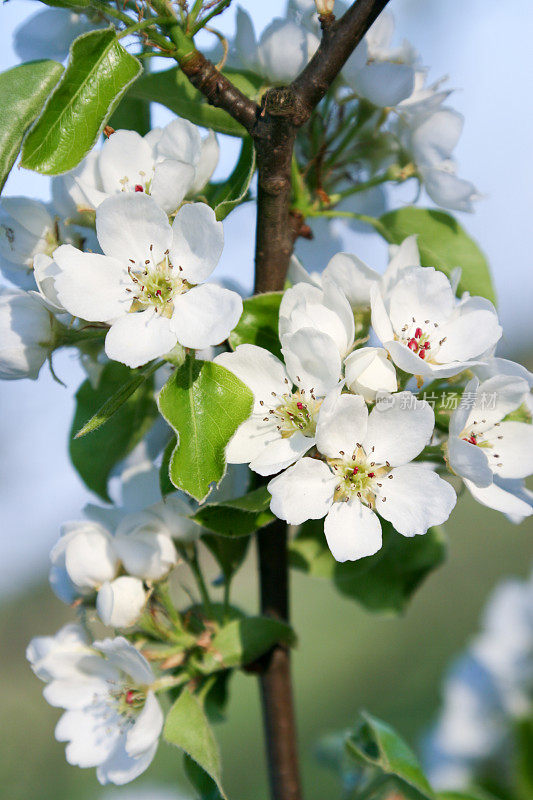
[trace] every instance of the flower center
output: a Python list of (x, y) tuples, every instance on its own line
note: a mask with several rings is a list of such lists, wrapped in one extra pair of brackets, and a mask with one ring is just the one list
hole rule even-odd
[(151, 259), (147, 259), (142, 268), (136, 267), (134, 261), (130, 259), (132, 266), (128, 266), (128, 273), (132, 283), (126, 290), (133, 295), (132, 303), (129, 311), (134, 312), (144, 310), (152, 306), (162, 316), (170, 318), (174, 310), (174, 298), (188, 291), (193, 286), (180, 276), (181, 267), (176, 271), (170, 261), (167, 251), (162, 262), (156, 263)]
[(127, 176), (125, 176), (119, 180), (122, 192), (140, 192), (150, 194), (153, 173), (149, 178), (146, 173), (142, 170), (138, 172), (138, 177), (132, 180)]
[(146, 701), (146, 694), (144, 690), (138, 687), (130, 687), (122, 685), (115, 691), (111, 693), (111, 704), (115, 710), (125, 722), (133, 720), (144, 706)]
[(439, 324), (428, 319), (421, 321), (417, 321), (413, 316), (410, 321), (405, 323), (400, 329), (399, 333), (395, 333), (395, 339), (404, 344), (421, 359), (431, 363), (436, 363), (436, 356), (439, 349), (446, 339), (446, 337), (439, 337)]
[(503, 466), (500, 455), (498, 451), (497, 442), (504, 439), (504, 435), (496, 429), (500, 427), (500, 423), (496, 423), (490, 429), (479, 431), (476, 427), (485, 424), (485, 420), (478, 421), (474, 420), (468, 427), (464, 429), (460, 436), (462, 440), (486, 450), (490, 468), (498, 467), (499, 468)]
[[(381, 492), (384, 477), (393, 478), (387, 461), (385, 465), (377, 464), (371, 459), (372, 453), (368, 457), (362, 445), (358, 444), (351, 457), (347, 457), (344, 451), (340, 451), (339, 458), (327, 459), (328, 464), (336, 476), (340, 479), (335, 489), (334, 502), (346, 502), (356, 497), (371, 509), (375, 508), (376, 498)], [(382, 499), (383, 503), (387, 499)]]
[(321, 403), (312, 393), (307, 393), (302, 389), (292, 393), (288, 392), (280, 396), (272, 391), (272, 397), (279, 402), (269, 408), (269, 416), (263, 418), (265, 422), (274, 422), (282, 438), (287, 438), (298, 432), (308, 437), (314, 437), (316, 430), (316, 420)]

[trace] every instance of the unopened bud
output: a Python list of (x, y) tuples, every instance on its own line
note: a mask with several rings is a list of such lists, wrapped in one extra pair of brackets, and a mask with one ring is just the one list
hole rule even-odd
[(334, 5), (334, 0), (315, 0), (317, 11), (319, 15), (328, 15), (333, 13)]

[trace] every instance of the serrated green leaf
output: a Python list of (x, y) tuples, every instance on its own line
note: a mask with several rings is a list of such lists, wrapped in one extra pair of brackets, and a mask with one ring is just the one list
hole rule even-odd
[(283, 294), (282, 292), (272, 292), (258, 295), (244, 300), (243, 305), (243, 313), (237, 325), (230, 335), (229, 340), (230, 345), (234, 350), (239, 345), (244, 343), (253, 344), (265, 348), (279, 358), (282, 358), (280, 341), (278, 334), (279, 310)]
[(82, 428), (75, 434), (74, 438), (79, 439), (88, 434), (98, 429), (108, 421), (143, 383), (160, 367), (162, 362), (156, 362), (155, 364), (138, 371), (133, 372), (131, 376), (100, 408)]
[[(145, 74), (136, 82), (130, 91), (130, 96), (162, 104), (178, 115), (194, 123), (231, 136), (242, 137), (247, 135), (245, 128), (222, 109), (209, 105), (205, 97), (195, 89), (179, 67), (163, 71)], [(261, 80), (251, 73), (233, 70), (225, 70), (224, 73), (247, 97), (256, 98), (260, 89)]]
[(223, 574), (225, 582), (229, 581), (238, 570), (244, 561), (250, 542), (250, 536), (230, 537), (210, 533), (202, 535), (202, 541), (210, 551), (216, 560)]
[(108, 479), (111, 471), (116, 464), (126, 457), (145, 435), (157, 417), (157, 408), (153, 396), (152, 380), (145, 380), (127, 400), (102, 429), (94, 431), (91, 436), (80, 439), (73, 439), (76, 432), (125, 384), (131, 380), (132, 370), (117, 362), (111, 362), (104, 367), (97, 389), (93, 388), (88, 380), (84, 382), (76, 394), (76, 409), (71, 431), (69, 450), (72, 463), (88, 488), (106, 501), (110, 500), (107, 489)]
[(57, 62), (49, 60), (41, 60), (22, 64), (0, 74), (0, 191), (1, 191), (19, 152), (25, 132), (38, 116), (48, 96), (58, 81), (63, 71), (62, 65)]
[(253, 395), (249, 388), (232, 373), (220, 365), (205, 361), (195, 361), (190, 355), (184, 363), (171, 377), (159, 394), (159, 408), (161, 413), (177, 434), (178, 442), (171, 456), (169, 470), (170, 478), (175, 487), (186, 492), (200, 502), (206, 498), (213, 483), (217, 485), (225, 474), (225, 452), (226, 446), (240, 424), (250, 415), (253, 403)]
[(163, 733), (165, 740), (183, 750), (215, 783), (222, 797), (226, 798), (221, 785), (221, 767), (218, 746), (206, 716), (197, 698), (186, 689), (180, 695), (171, 708), (166, 718)]
[(270, 495), (265, 487), (261, 487), (235, 500), (229, 500), (218, 503), (207, 504), (201, 507), (192, 518), (206, 529), (225, 536), (232, 537), (246, 536), (270, 523), (275, 517), (269, 509)]
[(232, 621), (222, 627), (214, 636), (198, 667), (203, 672), (209, 674), (215, 671), (244, 666), (254, 661), (279, 643), (289, 646), (295, 644), (295, 636), (291, 627), (282, 621), (267, 617), (246, 617), (239, 620)]
[(214, 209), (217, 220), (221, 221), (237, 206), (246, 198), (250, 184), (256, 168), (256, 156), (254, 146), (251, 137), (244, 137), (238, 161), (230, 176), (223, 182), (208, 185), (204, 191), (209, 203)]
[(410, 207), (389, 212), (380, 217), (375, 228), (389, 243), (400, 244), (408, 235), (417, 234), (417, 241), (422, 265), (437, 268), (449, 276), (457, 266), (462, 269), (458, 292), (468, 291), (472, 295), (485, 297), (492, 302), (496, 302), (490, 271), (486, 258), (476, 243), (465, 231), (453, 216), (443, 211)]
[(117, 106), (124, 93), (142, 70), (139, 61), (124, 49), (117, 38), (113, 28), (88, 32), (78, 37), (71, 46), (68, 66), (60, 82), (46, 104), (42, 114), (28, 134), (23, 144), (21, 165), (28, 169), (51, 175), (63, 173), (75, 167), (95, 144), (108, 118)]
[(424, 535), (411, 538), (403, 537), (394, 530), (391, 524), (382, 519), (383, 543), (381, 550), (374, 555), (351, 562), (340, 563), (335, 561), (326, 544), (322, 520), (308, 522), (302, 525), (296, 537), (289, 545), (290, 562), (293, 567), (316, 577), (331, 579), (342, 594), (352, 598), (370, 611), (386, 613), (398, 613), (405, 608), (410, 598), (428, 574), (442, 562), (446, 552), (444, 535), (440, 529), (432, 528)]
[(390, 726), (367, 713), (363, 713), (361, 723), (346, 740), (346, 752), (359, 763), (373, 767), (385, 776), (389, 776), (399, 779), (401, 785), (409, 789), (410, 796), (422, 800), (435, 800), (435, 795), (428, 782), (414, 753), (395, 731)]

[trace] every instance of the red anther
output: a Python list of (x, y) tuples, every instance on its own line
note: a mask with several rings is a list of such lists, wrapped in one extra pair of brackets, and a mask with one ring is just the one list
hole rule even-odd
[(430, 344), (427, 340), (423, 345), (423, 348), (427, 350), (428, 349), (430, 349)]
[(158, 296), (161, 296), (162, 294), (161, 290), (159, 289), (154, 293)]
[(352, 474), (355, 475), (358, 473), (358, 469), (359, 469), (358, 467), (354, 467)]
[(139, 184), (138, 184), (136, 185), (135, 186), (135, 192), (143, 192), (144, 190), (143, 186)]
[(408, 347), (415, 352), (417, 352), (419, 348), (418, 344), (414, 338), (412, 338), (408, 343)]
[(296, 403), (298, 410), (303, 410), (303, 403), (299, 402)]
[(422, 335), (422, 329), (419, 327), (417, 327), (414, 334), (415, 338), (420, 338)]
[(375, 473), (373, 472), (369, 472), (368, 475), (369, 478), (371, 478), (375, 477)]
[(475, 434), (471, 434), (470, 438), (466, 441), (468, 441), (473, 444), (477, 444), (476, 437), (476, 435)]
[(421, 359), (425, 359), (426, 351), (423, 349), (422, 348), (418, 354)]
[(135, 694), (133, 690), (128, 690), (126, 693), (125, 697), (126, 703), (130, 705), (132, 704), (134, 700)]

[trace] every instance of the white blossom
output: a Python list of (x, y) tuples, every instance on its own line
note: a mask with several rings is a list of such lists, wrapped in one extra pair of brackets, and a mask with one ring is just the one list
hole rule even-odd
[(135, 624), (139, 618), (146, 604), (148, 595), (140, 578), (124, 575), (106, 582), (99, 589), (96, 600), (96, 609), (100, 618), (105, 625), (117, 628), (128, 628)]
[(381, 548), (382, 536), (378, 514), (390, 522), (399, 533), (405, 536), (424, 534), (430, 526), (444, 523), (456, 503), (455, 491), (434, 472), (422, 465), (409, 463), (423, 450), (433, 433), (434, 413), (427, 402), (419, 401), (413, 406), (411, 393), (405, 391), (389, 397), (391, 402), (379, 403), (370, 414), (361, 395), (341, 394), (337, 388), (325, 399), (319, 412), (316, 431), (316, 448), (325, 460), (306, 457), (269, 482), (268, 489), (272, 496), (271, 510), (280, 518), (295, 526), (309, 519), (325, 518), (324, 532), (331, 552), (337, 561), (354, 560), (374, 554)]
[(461, 300), (457, 300), (449, 280), (444, 273), (428, 267), (415, 267), (401, 272), (388, 290), (376, 285), (371, 287), (372, 325), (376, 334), (396, 365), (406, 372), (426, 378), (440, 378), (452, 376), (478, 363), (489, 348), (493, 347), (503, 334), (494, 307), (489, 301), (479, 297), (465, 297)]
[(396, 392), (398, 388), (396, 373), (394, 366), (390, 360), (387, 353), (383, 348), (363, 347), (352, 352), (345, 360), (345, 371), (346, 385), (353, 393), (362, 395), (367, 403), (375, 402), (377, 393), (381, 391), (391, 393)]
[(83, 521), (67, 522), (62, 526), (60, 538), (54, 546), (50, 554), (51, 565), (50, 580), (53, 589), (57, 596), (65, 602), (73, 602), (77, 597), (91, 594), (98, 590), (104, 583), (113, 579), (118, 574), (119, 560), (113, 546), (113, 538), (111, 533), (99, 523), (87, 520)]
[(223, 247), (223, 231), (211, 208), (203, 203), (187, 204), (179, 210), (171, 227), (165, 214), (149, 196), (128, 193), (109, 198), (99, 207), (96, 214), (96, 230), (104, 255), (83, 253), (71, 246), (61, 246), (53, 254), (58, 273), (55, 278), (55, 289), (59, 302), (72, 315), (90, 321), (108, 322), (111, 326), (105, 341), (106, 354), (111, 359), (136, 367), (167, 353), (179, 342), (183, 346), (198, 349), (221, 342), (227, 337), (242, 313), (242, 299), (234, 292), (212, 284), (202, 284), (215, 268)]
[(93, 150), (76, 169), (53, 180), (53, 194), (55, 205), (67, 218), (83, 220), (83, 214), (94, 210), (106, 199), (118, 193), (145, 193), (150, 195), (162, 209), (169, 213), (175, 212), (186, 195), (199, 192), (209, 180), (218, 162), (219, 148), (215, 134), (211, 131), (202, 139), (199, 129), (187, 120), (176, 118), (164, 128), (154, 128), (143, 137), (133, 130), (116, 130), (104, 143), (100, 150)]
[(44, 303), (36, 293), (23, 291), (18, 289), (0, 289), (0, 380), (14, 380), (26, 378), (37, 379), (40, 369), (52, 351), (56, 340), (56, 322)]
[(48, 683), (44, 696), (51, 704), (66, 709), (55, 729), (56, 740), (67, 742), (66, 756), (68, 763), (86, 768), (95, 766), (100, 784), (112, 783), (120, 785), (131, 781), (147, 769), (154, 757), (163, 725), (163, 714), (152, 687), (156, 679), (147, 660), (123, 637), (98, 641), (89, 646), (82, 630), (74, 626), (66, 626), (54, 637), (41, 637), (31, 642), (26, 654), (36, 674)]
[(38, 201), (23, 197), (3, 197), (0, 201), (0, 258), (8, 262), (7, 267), (18, 268), (23, 271), (32, 270), (34, 257), (39, 253), (45, 253), (50, 255), (59, 244), (56, 225), (53, 216), (45, 205)]

